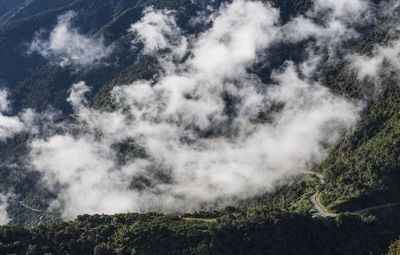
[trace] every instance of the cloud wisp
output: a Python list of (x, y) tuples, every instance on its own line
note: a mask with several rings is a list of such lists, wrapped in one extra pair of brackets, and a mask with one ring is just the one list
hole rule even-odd
[(11, 104), (8, 99), (9, 94), (7, 90), (1, 88), (0, 93), (0, 142), (4, 142), (8, 139), (13, 137), (17, 134), (35, 128), (32, 126), (33, 118), (32, 120), (33, 114), (32, 110), (28, 109), (24, 110), (23, 112), (16, 116), (10, 116), (6, 114), (11, 111)]
[[(169, 52), (159, 59), (165, 72), (156, 83), (144, 80), (114, 88), (111, 95), (117, 110), (111, 112), (92, 109), (85, 105), (84, 95), (89, 89), (83, 81), (72, 86), (69, 102), (73, 105), (77, 121), (72, 127), (80, 126), (80, 132), (67, 132), (31, 140), (31, 166), (43, 173), (44, 179), (52, 188), (60, 188), (57, 200), (52, 204), (51, 209), (61, 209), (63, 218), (68, 219), (82, 213), (110, 213), (153, 210), (165, 212), (197, 210), (231, 198), (243, 198), (272, 190), (289, 178), (295, 176), (321, 160), (332, 143), (357, 121), (361, 106), (333, 94), (328, 89), (317, 83), (304, 78), (301, 67), (289, 61), (273, 72), (271, 84), (263, 84), (257, 76), (248, 72), (249, 68), (262, 57), (261, 52), (275, 43), (288, 38), (288, 31), (300, 31), (305, 28), (298, 19), (287, 25), (279, 24), (279, 12), (271, 6), (257, 2), (237, 0), (214, 13), (212, 27), (194, 38), (187, 37), (177, 28), (171, 12), (148, 9), (139, 23), (132, 25), (131, 32), (135, 32), (143, 43), (145, 52), (151, 55), (163, 48), (169, 48)], [(333, 10), (332, 20), (338, 20), (342, 9)], [(316, 28), (320, 28), (308, 20), (302, 20)], [(330, 35), (320, 37), (328, 41)], [(73, 128), (66, 124), (66, 130)]]
[(76, 28), (72, 27), (71, 22), (76, 15), (74, 11), (70, 11), (59, 17), (57, 24), (51, 32), (48, 39), (43, 39), (43, 30), (36, 33), (34, 38), (30, 45), (28, 52), (30, 54), (35, 52), (52, 61), (54, 61), (62, 67), (72, 65), (80, 67), (89, 67), (100, 62), (103, 59), (110, 55), (112, 51), (112, 47), (106, 47), (102, 39), (95, 39), (82, 34)]
[(4, 225), (8, 224), (11, 220), (11, 219), (9, 216), (7, 211), (8, 203), (9, 198), (13, 196), (14, 195), (10, 193), (6, 194), (0, 193), (0, 225)]
[(372, 52), (372, 56), (358, 55), (350, 55), (348, 59), (352, 67), (357, 71), (359, 80), (370, 79), (375, 80), (379, 78), (379, 73), (385, 70), (386, 72), (400, 69), (400, 59), (399, 61), (400, 53), (400, 40), (395, 40), (390, 42), (386, 45), (376, 45)]
[(175, 45), (184, 45), (186, 38), (181, 35), (181, 30), (176, 24), (173, 11), (163, 10), (155, 10), (151, 7), (144, 10), (144, 15), (140, 21), (136, 23), (131, 25), (129, 31), (136, 34), (137, 38), (136, 40), (132, 42), (133, 48), (139, 42), (143, 42), (144, 47), (142, 52), (146, 54), (151, 54), (156, 52), (161, 49), (170, 48)]

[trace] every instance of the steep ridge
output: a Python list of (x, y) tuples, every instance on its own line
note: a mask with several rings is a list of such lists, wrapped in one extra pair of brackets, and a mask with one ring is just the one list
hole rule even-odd
[[(399, 123), (400, 93), (397, 74), (382, 72), (379, 81), (379, 87), (372, 96), (373, 100), (368, 106), (356, 128), (347, 134), (331, 149), (329, 154), (319, 168), (326, 177), (326, 183), (322, 186), (321, 200), (331, 211), (350, 211), (379, 204), (392, 203), (399, 201), (398, 190), (400, 178), (398, 161), (399, 149), (398, 143), (399, 135)], [(368, 83), (360, 83), (354, 82), (355, 74), (350, 71), (346, 65), (331, 69), (325, 77), (336, 75), (341, 78), (340, 85), (343, 92), (351, 97), (364, 97), (358, 92), (362, 86), (367, 87), (367, 91), (372, 91), (368, 87)], [(367, 37), (365, 41), (359, 44), (355, 49), (361, 54), (369, 54), (374, 45), (381, 43), (385, 45), (392, 40), (387, 28)]]
[[(4, 12), (0, 18), (0, 24), (3, 24), (15, 21), (35, 15), (48, 10), (55, 9), (62, 7), (68, 4), (73, 2), (73, 0), (50, 1), (24, 0), (19, 2), (21, 3), (7, 12)], [(18, 2), (13, 0), (14, 4)]]
[(4, 15), (7, 12), (14, 8), (19, 4), (25, 0), (19, 0), (11, 1), (3, 0), (1, 1), (0, 2), (0, 15)]

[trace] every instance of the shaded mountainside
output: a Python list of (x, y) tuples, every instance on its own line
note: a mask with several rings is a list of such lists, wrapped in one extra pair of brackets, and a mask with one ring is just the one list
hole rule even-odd
[(14, 8), (19, 4), (25, 0), (14, 0), (16, 1), (1, 0), (0, 3), (0, 15), (4, 15), (7, 12)]
[[(18, 171), (19, 159), (28, 153), (29, 137), (22, 134), (0, 144), (0, 191), (12, 190), (18, 197), (7, 209), (12, 224), (24, 224), (0, 227), (0, 254), (231, 254), (299, 254), (383, 254), (389, 250), (390, 255), (399, 253), (399, 241), (391, 243), (400, 236), (399, 205), (368, 212), (360, 216), (351, 215), (347, 212), (383, 204), (400, 202), (400, 90), (398, 73), (388, 71), (380, 73), (378, 90), (368, 81), (359, 81), (345, 60), (332, 61), (327, 57), (316, 79), (336, 94), (346, 97), (350, 101), (365, 100), (367, 104), (357, 125), (340, 138), (320, 165), (314, 169), (324, 175), (325, 181), (321, 186), (316, 176), (299, 177), (274, 192), (247, 199), (233, 199), (230, 207), (213, 211), (167, 215), (152, 213), (142, 214), (132, 213), (113, 215), (84, 215), (71, 222), (53, 223), (61, 220), (58, 212), (42, 212), (56, 196), (40, 183), (40, 173), (22, 168)], [(179, 0), (164, 1), (152, 0), (73, 0), (51, 1), (31, 0), (10, 2), (0, 1), (0, 85), (10, 88), (15, 113), (27, 107), (43, 112), (50, 106), (63, 112), (60, 119), (65, 120), (72, 111), (70, 104), (66, 102), (71, 84), (84, 80), (92, 89), (89, 97), (92, 108), (110, 109), (114, 107), (110, 94), (112, 88), (139, 80), (156, 80), (162, 71), (156, 57), (142, 54), (139, 49), (132, 49), (131, 45), (134, 35), (126, 33), (131, 24), (139, 20), (146, 6), (176, 10), (177, 24), (187, 35), (194, 35), (208, 28), (208, 24), (192, 26), (188, 20), (197, 13), (205, 10), (201, 1)], [(109, 64), (94, 68), (84, 68), (77, 70), (73, 67), (63, 68), (37, 54), (23, 55), (37, 30), (44, 29), (49, 31), (57, 24), (57, 17), (73, 9), (78, 13), (73, 22), (81, 32), (93, 38), (103, 38), (107, 47), (111, 45), (116, 49), (102, 61)], [(256, 65), (250, 68), (266, 82), (274, 69), (290, 58), (293, 62), (302, 61), (302, 54), (292, 54), (304, 46), (303, 42), (293, 45), (278, 45), (273, 50), (280, 53), (271, 58), (271, 66)], [(351, 47), (355, 53), (371, 56), (375, 44), (386, 44), (393, 39), (388, 27), (374, 28), (361, 35)], [(312, 5), (312, 0), (265, 1), (280, 8), (282, 22), (287, 22), (291, 17), (304, 14)], [(121, 161), (145, 156), (145, 151), (128, 142), (117, 147)], [(316, 192), (318, 201), (328, 210), (340, 214), (333, 218), (312, 217), (314, 208), (309, 199)], [(259, 113), (259, 123), (268, 122), (272, 113), (267, 111)], [(152, 184), (141, 179), (130, 186), (138, 189)], [(210, 1), (215, 9), (226, 1)], [(273, 110), (280, 111), (278, 104)]]
[[(87, 83), (94, 87), (94, 94), (100, 88), (106, 86), (114, 77), (121, 76), (121, 72), (137, 62), (138, 52), (130, 51), (130, 43), (131, 39), (126, 32), (132, 23), (140, 19), (143, 8), (147, 6), (155, 6), (153, 8), (177, 10), (176, 17), (178, 25), (188, 33), (192, 33), (203, 30), (205, 28), (191, 26), (189, 22), (190, 18), (207, 6), (190, 0), (174, 1), (163, 1), (111, 0), (107, 1), (93, 0), (80, 0), (68, 1), (49, 1), (49, 3), (41, 1), (27, 1), (15, 10), (12, 18), (7, 18), (0, 27), (0, 48), (4, 50), (0, 51), (0, 80), (5, 87), (15, 88), (14, 98), (16, 112), (23, 108), (32, 107), (42, 110), (50, 105), (68, 112), (70, 110), (64, 103), (67, 96), (67, 87), (73, 83), (82, 80), (87, 80)], [(98, 37), (104, 37), (107, 45), (113, 44), (117, 50), (104, 61), (112, 64), (107, 67), (95, 70), (81, 71), (77, 73), (72, 73), (67, 70), (63, 70), (51, 64), (47, 65), (47, 60), (35, 53), (31, 55), (22, 53), (28, 51), (28, 43), (34, 38), (34, 33), (40, 30), (49, 30), (55, 26), (58, 16), (71, 10), (78, 12), (73, 24), (79, 24), (78, 29), (83, 33), (88, 33)], [(310, 1), (271, 1), (276, 6), (282, 9), (282, 17), (285, 21), (290, 17), (302, 12), (310, 6)], [(211, 3), (216, 9), (222, 1), (215, 1)], [(125, 71), (123, 75), (136, 75)]]
[[(10, 88), (13, 105), (13, 111), (17, 112), (26, 108), (32, 108), (38, 111), (43, 111), (49, 108), (60, 109), (65, 113), (71, 113), (71, 105), (65, 100), (68, 96), (71, 84), (84, 80), (93, 89), (89, 95), (93, 107), (108, 107), (113, 104), (109, 99), (109, 92), (114, 86), (130, 83), (142, 79), (156, 79), (160, 71), (155, 57), (141, 54), (140, 49), (132, 50), (131, 45), (132, 35), (126, 32), (132, 24), (141, 18), (143, 9), (147, 6), (176, 10), (177, 24), (188, 34), (194, 34), (207, 28), (208, 24), (193, 26), (188, 22), (191, 17), (206, 7), (201, 1), (197, 2), (187, 0), (177, 1), (156, 1), (152, 0), (144, 1), (123, 0), (115, 1), (84, 0), (68, 1), (44, 1), (28, 0), (3, 16), (0, 28), (0, 48), (4, 49), (0, 54), (0, 76), (3, 86)], [(21, 53), (28, 51), (28, 44), (33, 38), (35, 33), (41, 29), (49, 33), (56, 25), (57, 17), (71, 10), (76, 11), (77, 15), (73, 20), (73, 24), (81, 33), (90, 35), (94, 38), (104, 38), (106, 45), (112, 45), (114, 49), (111, 55), (101, 61), (106, 65), (100, 65), (95, 68), (87, 68), (83, 67), (78, 70), (73, 66), (63, 68), (35, 53), (31, 55)], [(49, 201), (53, 196), (38, 183), (40, 175), (22, 168), (18, 173), (7, 166), (11, 162), (16, 163), (19, 157), (24, 156), (27, 152), (26, 142), (29, 138), (23, 135), (19, 135), (6, 143), (0, 144), (1, 156), (4, 160), (2, 171), (3, 180), (2, 187), (4, 191), (14, 188), (20, 199), (25, 200), (35, 208), (47, 208)], [(280, 8), (283, 17), (286, 21), (290, 17), (303, 12), (309, 7), (311, 1), (271, 1), (273, 5)], [(30, 222), (29, 217), (30, 212), (17, 204), (12, 204), (12, 215), (16, 216), (13, 222), (23, 223)], [(216, 9), (224, 1), (211, 1), (211, 5)], [(276, 66), (282, 64), (286, 55), (276, 60)], [(32, 216), (35, 223), (37, 217), (34, 213)], [(272, 66), (265, 72), (270, 74)]]
[[(92, 98), (96, 95), (98, 90), (105, 91), (114, 84), (138, 79), (151, 78), (155, 73), (152, 69), (151, 58), (139, 55), (138, 51), (131, 50), (131, 35), (126, 32), (132, 23), (141, 18), (143, 9), (147, 6), (156, 4), (160, 8), (177, 8), (183, 5), (187, 8), (178, 17), (187, 21), (188, 17), (201, 8), (190, 1), (175, 2), (177, 1), (152, 1), (148, 2), (132, 0), (108, 1), (93, 0), (87, 1), (41, 1), (29, 0), (3, 16), (3, 23), (0, 27), (0, 83), (9, 89), (13, 103), (13, 111), (17, 112), (26, 108), (31, 108), (41, 111), (51, 108), (60, 109), (66, 113), (71, 113), (71, 106), (66, 102), (71, 84), (85, 79), (92, 88)], [(41, 29), (49, 32), (57, 24), (57, 17), (71, 10), (78, 12), (74, 23), (81, 33), (90, 35), (94, 37), (103, 37), (107, 45), (114, 45), (114, 52), (103, 61), (107, 64), (97, 68), (83, 68), (77, 71), (75, 67), (62, 68), (37, 54), (27, 55), (28, 44), (33, 38), (35, 33)], [(18, 171), (8, 165), (17, 163), (19, 158), (25, 156), (28, 151), (27, 146), (28, 137), (24, 135), (19, 135), (5, 143), (0, 144), (2, 162), (1, 171), (2, 180), (1, 187), (4, 192), (11, 189), (18, 195), (20, 200), (26, 200), (34, 208), (47, 209), (49, 200), (53, 197), (40, 183), (40, 174), (21, 167)], [(38, 213), (32, 212), (17, 203), (12, 203), (9, 209), (10, 215), (14, 215), (13, 223), (22, 223), (30, 225), (38, 222)], [(216, 6), (220, 3), (215, 1)], [(180, 22), (187, 25), (185, 21)]]

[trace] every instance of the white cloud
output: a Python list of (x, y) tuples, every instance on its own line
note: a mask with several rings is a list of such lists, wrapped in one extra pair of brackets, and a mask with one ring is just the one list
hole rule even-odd
[(309, 47), (314, 46), (314, 50), (310, 52), (315, 56), (322, 55), (321, 52), (314, 52), (328, 50), (328, 56), (333, 59), (340, 55), (347, 55), (349, 49), (345, 45), (352, 40), (360, 36), (354, 27), (361, 27), (368, 28), (368, 26), (373, 27), (371, 23), (376, 21), (374, 14), (371, 11), (371, 7), (368, 0), (317, 0), (306, 14), (295, 17), (282, 27), (281, 36), (283, 41), (297, 42), (314, 37), (315, 43), (309, 43)]
[[(177, 25), (174, 18), (174, 12), (166, 10), (155, 10), (151, 7), (148, 7), (144, 12), (144, 16), (138, 23), (132, 24), (129, 31), (135, 33), (140, 41), (142, 41), (144, 45), (144, 53), (149, 54), (157, 52), (158, 50), (173, 47), (171, 46), (181, 45), (185, 42), (186, 38), (182, 37), (180, 29)], [(134, 41), (133, 44), (135, 45), (138, 41)]]
[(112, 47), (106, 47), (102, 39), (95, 39), (82, 34), (75, 28), (71, 27), (71, 21), (76, 14), (74, 12), (70, 11), (58, 18), (58, 22), (54, 29), (51, 32), (48, 40), (44, 40), (41, 35), (41, 31), (36, 34), (27, 53), (37, 52), (47, 59), (54, 60), (61, 66), (74, 65), (87, 67), (91, 65), (99, 63), (104, 58), (108, 56), (112, 51)]
[(357, 55), (352, 55), (348, 58), (353, 68), (357, 70), (358, 75), (359, 79), (372, 78), (377, 78), (380, 71), (382, 71), (384, 66), (383, 66), (386, 60), (385, 70), (391, 70), (393, 67), (396, 71), (400, 69), (400, 40), (394, 40), (385, 46), (381, 45), (377, 45), (374, 49), (371, 57), (367, 56)]
[(0, 115), (0, 141), (4, 141), (8, 138), (12, 137), (16, 134), (22, 132), (24, 129), (24, 125), (18, 117), (7, 117), (9, 116)]
[(67, 99), (68, 102), (72, 105), (74, 109), (76, 109), (83, 105), (87, 103), (87, 101), (85, 95), (86, 93), (90, 92), (91, 89), (87, 86), (86, 86), (85, 82), (81, 81), (81, 82), (74, 84), (70, 90), (70, 95)]
[(314, 10), (320, 11), (324, 11), (329, 10), (332, 12), (332, 16), (336, 19), (347, 20), (353, 20), (353, 21), (361, 15), (368, 9), (369, 5), (369, 0), (317, 0), (314, 4), (316, 5)]
[(11, 220), (7, 212), (8, 203), (8, 199), (12, 196), (14, 195), (10, 194), (6, 194), (0, 193), (0, 225), (4, 225), (8, 224)]
[(278, 11), (268, 6), (264, 6), (259, 3), (251, 3), (244, 1), (234, 1), (229, 7), (221, 10), (218, 17), (214, 21), (212, 29), (201, 35), (195, 44), (193, 51), (194, 57), (191, 61), (194, 70), (201, 72), (205, 79), (212, 78), (215, 74), (219, 78), (225, 77), (233, 75), (240, 76), (244, 74), (249, 63), (255, 60), (260, 50), (268, 46), (279, 37), (277, 25), (279, 15)]
[[(61, 113), (53, 110), (49, 110), (44, 112), (38, 113), (31, 109), (30, 108), (22, 110), (21, 112), (15, 115), (8, 115), (7, 112), (11, 111), (11, 104), (8, 98), (8, 92), (4, 90), (0, 90), (0, 142), (6, 142), (8, 138), (12, 138), (18, 134), (24, 132), (31, 135), (38, 135), (40, 128), (50, 131), (53, 124), (53, 120)], [(75, 93), (71, 93), (71, 103), (77, 103), (79, 95), (78, 87)], [(82, 103), (86, 102), (82, 98)]]
[(0, 112), (8, 112), (10, 109), (10, 103), (8, 99), (8, 91), (4, 89), (1, 89), (0, 92)]
[[(175, 49), (184, 48), (190, 52), (190, 57), (180, 64), (176, 64), (171, 56), (163, 56), (164, 75), (154, 84), (149, 81), (140, 81), (113, 89), (111, 95), (119, 108), (112, 112), (90, 109), (84, 105), (83, 95), (88, 90), (83, 82), (74, 85), (69, 100), (76, 112), (80, 133), (70, 132), (32, 140), (31, 165), (43, 173), (50, 186), (61, 184), (62, 189), (52, 208), (63, 208), (63, 217), (68, 219), (82, 213), (109, 213), (156, 210), (165, 212), (198, 209), (204, 204), (235, 197), (246, 197), (272, 190), (289, 178), (307, 170), (310, 165), (320, 162), (327, 149), (325, 144), (332, 144), (342, 133), (356, 122), (361, 107), (333, 94), (317, 83), (301, 78), (296, 69), (311, 70), (312, 61), (307, 61), (308, 67), (296, 66), (290, 61), (272, 76), (273, 84), (263, 84), (257, 76), (248, 73), (247, 69), (262, 57), (261, 52), (282, 39), (282, 31), (287, 31), (287, 27), (280, 27), (278, 11), (267, 5), (257, 2), (236, 0), (216, 13), (212, 28), (194, 38), (184, 38), (169, 12), (148, 9), (140, 22), (132, 26), (150, 52), (169, 46), (172, 50), (170, 55), (175, 55)], [(146, 156), (120, 163), (114, 145), (129, 140), (145, 150)], [(270, 121), (262, 124), (254, 121), (260, 111), (267, 111), (275, 104), (283, 105), (281, 110), (271, 113)], [(127, 189), (136, 180), (136, 186), (144, 185), (143, 189)], [(168, 39), (172, 36), (180, 39), (172, 43)], [(315, 30), (310, 23), (311, 29), (300, 27), (309, 31)], [(139, 179), (147, 179), (142, 183), (137, 183)], [(190, 49), (185, 46), (188, 41), (191, 45)]]
[(24, 122), (21, 118), (21, 116), (8, 116), (4, 114), (12, 109), (11, 108), (10, 104), (11, 105), (8, 99), (8, 92), (5, 90), (0, 90), (0, 142), (3, 142), (10, 138), (14, 137), (17, 134), (22, 132), (26, 130), (26, 127)]

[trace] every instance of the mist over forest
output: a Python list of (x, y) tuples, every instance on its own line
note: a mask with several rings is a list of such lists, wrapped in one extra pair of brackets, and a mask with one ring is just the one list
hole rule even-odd
[(0, 254), (350, 254), (397, 254), (399, 248), (400, 222), (398, 218), (400, 182), (400, 36), (400, 1), (396, 0), (181, 0), (177, 1), (137, 0), (28, 0), (0, 1), (0, 226)]

